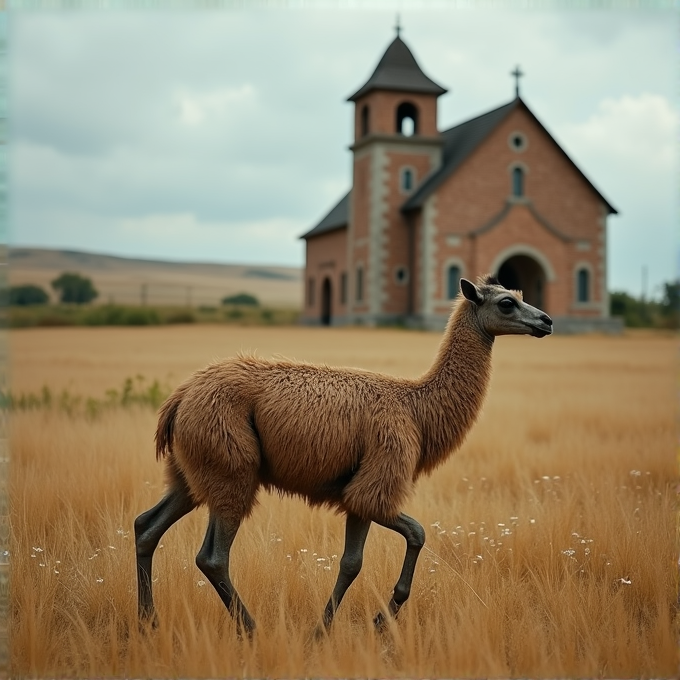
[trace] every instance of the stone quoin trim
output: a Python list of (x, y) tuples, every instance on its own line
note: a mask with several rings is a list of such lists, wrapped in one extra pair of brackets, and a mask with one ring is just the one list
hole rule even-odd
[(598, 222), (599, 229), (598, 234), (599, 247), (597, 252), (598, 256), (598, 273), (600, 278), (601, 306), (601, 315), (604, 317), (610, 317), (610, 312), (609, 293), (607, 287), (607, 260), (606, 256), (607, 248), (607, 223), (608, 211), (605, 205), (600, 203), (600, 216)]
[(372, 179), (369, 192), (370, 209), (369, 230), (369, 263), (368, 274), (365, 278), (364, 285), (366, 289), (365, 299), (368, 303), (370, 314), (375, 317), (382, 312), (384, 302), (387, 298), (385, 287), (386, 263), (388, 255), (387, 248), (388, 237), (386, 231), (389, 224), (386, 215), (388, 210), (389, 180), (389, 174), (388, 170), (389, 158), (382, 145), (377, 143), (371, 157), (371, 173)]
[(436, 194), (432, 194), (426, 201), (423, 209), (422, 230), (422, 251), (423, 255), (421, 275), (423, 294), (422, 309), (425, 316), (431, 316), (434, 311), (437, 269), (436, 262), (436, 218), (437, 214), (436, 199)]

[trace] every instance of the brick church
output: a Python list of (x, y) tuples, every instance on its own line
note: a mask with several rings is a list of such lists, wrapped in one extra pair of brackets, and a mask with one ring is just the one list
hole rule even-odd
[(447, 90), (426, 76), (398, 32), (370, 77), (348, 100), (354, 102), (353, 182), (350, 190), (303, 238), (306, 242), (304, 323), (329, 325), (398, 323), (427, 328), (443, 328), (458, 290), (460, 276), (472, 279), (493, 272), (507, 288), (522, 289), (525, 300), (552, 315), (557, 331), (617, 330), (617, 320), (609, 318), (606, 284), (606, 217), (617, 212), (556, 142), (519, 95), (519, 83), (513, 101), (443, 131), (438, 130), (437, 99)]

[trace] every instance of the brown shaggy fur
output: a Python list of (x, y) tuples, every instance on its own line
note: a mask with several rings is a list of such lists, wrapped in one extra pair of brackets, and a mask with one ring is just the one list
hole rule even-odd
[(418, 477), (444, 461), (462, 442), (479, 413), (489, 383), (492, 339), (477, 326), (473, 303), (459, 296), (432, 368), (418, 380), (407, 380), (350, 368), (336, 368), (289, 361), (271, 361), (251, 356), (241, 356), (213, 364), (198, 372), (176, 390), (161, 408), (156, 438), (157, 456), (168, 455), (170, 482), (179, 474), (186, 480), (195, 503), (207, 505), (221, 516), (244, 518), (251, 512), (259, 486), (304, 497), (310, 504), (324, 504), (371, 520), (386, 521), (397, 516)]
[[(330, 629), (335, 610), (360, 570), (364, 543), (372, 521), (404, 535), (407, 545), (403, 567), (387, 610), (394, 617), (409, 595), (416, 562), (426, 536), (420, 524), (400, 511), (419, 476), (434, 469), (459, 447), (479, 413), (489, 383), (491, 351), (496, 334), (528, 334), (541, 338), (552, 332), (552, 320), (541, 311), (523, 302), (520, 293), (507, 290), (487, 276), (477, 286), (461, 278), (461, 289), (433, 366), (418, 380), (408, 380), (360, 370), (241, 356), (208, 366), (179, 387), (162, 406), (156, 436), (157, 457), (167, 456), (169, 494), (135, 521), (140, 621), (155, 620), (151, 575), (153, 553), (165, 530), (197, 505), (207, 504), (210, 510), (208, 529), (196, 561), (242, 629), (251, 636), (256, 626), (229, 579), (229, 552), (241, 522), (252, 510), (260, 487), (303, 497), (312, 505), (324, 504), (346, 514), (345, 546), (338, 578), (317, 632)], [(380, 611), (373, 621), (378, 629), (384, 628), (385, 615)]]

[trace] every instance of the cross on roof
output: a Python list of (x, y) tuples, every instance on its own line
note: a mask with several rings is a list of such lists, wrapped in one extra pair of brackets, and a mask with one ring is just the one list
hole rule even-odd
[(399, 38), (401, 29), (400, 22), (400, 17), (398, 13), (396, 16), (396, 26), (395, 26), (397, 38), (398, 36)]
[(525, 75), (520, 69), (519, 64), (512, 73), (511, 71), (511, 75), (515, 77), (515, 93), (516, 97), (519, 97), (519, 78)]

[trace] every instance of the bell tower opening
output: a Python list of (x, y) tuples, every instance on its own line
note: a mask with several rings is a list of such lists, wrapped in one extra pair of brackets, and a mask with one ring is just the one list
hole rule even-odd
[(397, 107), (396, 114), (396, 133), (406, 136), (410, 136), (418, 134), (418, 111), (415, 105), (410, 102), (403, 102)]
[(361, 110), (361, 137), (367, 136), (370, 130), (369, 107), (365, 103)]

